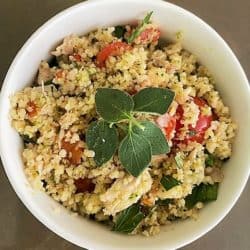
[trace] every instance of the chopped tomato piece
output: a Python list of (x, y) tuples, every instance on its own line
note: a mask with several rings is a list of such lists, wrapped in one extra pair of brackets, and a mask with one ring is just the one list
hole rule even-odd
[(81, 57), (79, 54), (74, 54), (72, 55), (75, 60), (79, 62), (80, 62), (82, 58)]
[(97, 66), (101, 67), (105, 66), (105, 62), (109, 56), (116, 56), (121, 55), (124, 51), (132, 49), (131, 48), (131, 46), (124, 42), (117, 41), (110, 44), (103, 48), (97, 55)]
[(186, 140), (191, 141), (195, 141), (199, 143), (203, 143), (204, 139), (205, 132), (210, 126), (213, 119), (213, 116), (205, 116), (201, 114), (200, 114), (198, 118), (198, 120), (196, 124), (195, 128), (193, 128), (190, 126), (189, 125), (190, 132), (187, 137)]
[(175, 135), (179, 133), (180, 129), (183, 127), (183, 123), (182, 125), (181, 122), (183, 115), (183, 109), (181, 105), (180, 104), (177, 108), (175, 116), (171, 116), (167, 113), (158, 117), (157, 122), (160, 127), (163, 128), (163, 131), (167, 139), (169, 140), (173, 138), (174, 131), (175, 131)]
[(93, 183), (91, 179), (85, 178), (84, 179), (80, 178), (76, 180), (74, 180), (74, 183), (76, 187), (76, 193), (80, 193), (89, 192), (89, 193), (93, 192), (95, 188), (95, 184)]
[(171, 117), (167, 125), (164, 129), (166, 134), (167, 139), (170, 140), (172, 135), (173, 135), (173, 131), (175, 130), (176, 126), (176, 119), (173, 117)]
[(56, 75), (56, 78), (62, 78), (63, 76), (63, 70), (58, 70), (60, 71), (57, 71), (55, 75)]
[(147, 207), (150, 207), (154, 205), (155, 201), (152, 197), (147, 197), (149, 196), (145, 195), (141, 198), (140, 204)]
[[(204, 115), (200, 113), (198, 120), (194, 129), (197, 132), (203, 132), (207, 130), (210, 126), (211, 123), (213, 119), (213, 115)], [(207, 103), (204, 99), (196, 97), (194, 98), (194, 102), (198, 107), (199, 105), (199, 108), (203, 107), (207, 105)]]
[(182, 107), (180, 104), (177, 108), (175, 116), (176, 120), (176, 126), (175, 130), (176, 128), (176, 133), (178, 133), (183, 126), (183, 123), (182, 125), (181, 121), (183, 117), (183, 112), (184, 112)]
[(194, 97), (193, 100), (196, 105), (200, 107), (203, 107), (208, 104), (207, 103), (204, 99), (198, 97)]
[(82, 152), (83, 154), (83, 149), (79, 144), (78, 142), (74, 143), (67, 142), (64, 140), (63, 140), (61, 145), (63, 149), (65, 149), (66, 150), (68, 155), (67, 157), (70, 162), (71, 163), (77, 165), (75, 164), (80, 164), (81, 160)]
[[(173, 141), (177, 144), (181, 142), (186, 144), (190, 141), (195, 141), (199, 143), (203, 143), (204, 139), (205, 131), (210, 127), (211, 123), (214, 119), (214, 115), (204, 115), (200, 113), (197, 121), (195, 127), (190, 126), (189, 124), (189, 131), (185, 137), (185, 138), (180, 140), (179, 138), (180, 134), (180, 129), (184, 126), (181, 122), (183, 118), (183, 109), (181, 105), (180, 104), (177, 108), (176, 113), (174, 117), (171, 116), (167, 113), (158, 117), (156, 121), (159, 126), (160, 127), (161, 127), (163, 132), (168, 140), (173, 139)], [(194, 103), (200, 108), (205, 106), (207, 104), (205, 100), (201, 98), (197, 97), (193, 98)], [(176, 136), (173, 138), (173, 134)]]
[(144, 44), (150, 43), (151, 42), (155, 42), (159, 40), (160, 36), (160, 30), (157, 28), (148, 28), (141, 32), (141, 33), (139, 37), (139, 41)]
[(37, 105), (34, 103), (36, 102), (30, 101), (27, 103), (27, 107), (26, 110), (28, 114), (28, 115), (30, 118), (36, 116), (37, 114)]
[(167, 113), (164, 114), (158, 117), (156, 121), (159, 126), (162, 130), (168, 140), (170, 140), (173, 135), (176, 125), (176, 118), (172, 116), (171, 116)]
[(201, 132), (207, 130), (210, 126), (211, 123), (213, 119), (212, 115), (210, 116), (205, 116), (201, 114), (200, 113), (198, 120), (194, 129), (197, 132)]
[[(207, 116), (204, 115), (200, 113), (196, 124), (194, 128), (190, 125), (189, 127), (189, 131), (190, 130), (186, 137), (183, 141), (184, 143), (188, 143), (188, 141), (195, 141), (199, 143), (203, 143), (204, 139), (205, 131), (210, 127), (211, 123), (213, 120), (213, 115)], [(180, 120), (182, 119), (183, 114), (183, 110), (181, 106), (179, 105), (176, 113), (178, 118), (177, 119), (176, 134), (176, 138), (178, 142), (178, 129), (179, 129), (183, 126), (180, 124)], [(203, 99), (198, 97), (194, 97), (193, 100), (196, 105), (200, 108), (206, 106), (207, 104), (207, 102)]]

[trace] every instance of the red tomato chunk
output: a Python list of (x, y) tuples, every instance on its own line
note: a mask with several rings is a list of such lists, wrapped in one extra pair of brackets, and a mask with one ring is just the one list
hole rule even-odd
[[(194, 128), (190, 125), (189, 128), (189, 133), (184, 140), (184, 143), (188, 143), (190, 141), (195, 141), (199, 143), (203, 143), (204, 141), (204, 136), (206, 131), (210, 126), (213, 119), (213, 115), (211, 115), (207, 116), (200, 113), (196, 124)], [(199, 108), (201, 112), (201, 108), (206, 106), (207, 104), (207, 102), (203, 99), (198, 97), (194, 97), (193, 100), (195, 104), (199, 107)]]
[(148, 28), (141, 32), (141, 33), (139, 37), (139, 41), (143, 44), (146, 44), (151, 42), (155, 42), (159, 40), (160, 36), (160, 30), (157, 28)]
[(83, 152), (83, 148), (79, 146), (79, 143), (73, 143), (67, 142), (63, 140), (62, 143), (62, 148), (66, 150), (68, 155), (67, 157), (70, 162), (71, 163), (76, 165), (81, 163), (81, 157)]
[(175, 130), (176, 126), (176, 118), (172, 116), (171, 116), (167, 113), (164, 114), (158, 117), (156, 121), (159, 126), (162, 130), (168, 140), (171, 140), (171, 138)]
[(82, 58), (81, 57), (79, 54), (73, 54), (73, 59), (74, 57), (75, 61), (80, 62)]
[(31, 101), (30, 100), (27, 104), (26, 112), (27, 111), (29, 117), (31, 118), (37, 115), (37, 104), (36, 106), (35, 102)]
[[(204, 141), (204, 137), (206, 130), (210, 127), (211, 123), (214, 119), (214, 115), (204, 115), (200, 113), (196, 124), (193, 128), (190, 124), (189, 127), (189, 131), (184, 139), (181, 140), (179, 139), (180, 131), (183, 126), (181, 122), (183, 118), (183, 109), (181, 105), (179, 105), (176, 111), (175, 117), (171, 116), (167, 113), (159, 117), (158, 118), (156, 122), (162, 129), (167, 139), (169, 140), (173, 139), (173, 141), (176, 145), (177, 144), (181, 142), (186, 144), (190, 141), (195, 141), (199, 143), (203, 143)], [(208, 104), (205, 100), (201, 98), (196, 97), (192, 99), (194, 102), (199, 108), (200, 109)], [(173, 134), (175, 135), (174, 138), (173, 138)]]
[(105, 62), (108, 58), (110, 56), (117, 56), (122, 54), (123, 52), (131, 49), (131, 46), (126, 43), (118, 41), (110, 44), (103, 48), (97, 55), (97, 57), (96, 62), (98, 67), (103, 67), (105, 66)]

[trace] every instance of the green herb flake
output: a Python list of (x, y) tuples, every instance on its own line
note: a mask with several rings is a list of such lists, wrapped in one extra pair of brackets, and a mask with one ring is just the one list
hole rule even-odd
[(173, 176), (167, 175), (169, 176), (163, 176), (160, 182), (165, 189), (167, 191), (176, 186), (182, 183), (179, 182), (179, 181), (172, 177)]
[(58, 62), (56, 57), (54, 55), (49, 61), (48, 63), (50, 68), (57, 67), (58, 66)]
[(170, 151), (168, 143), (165, 137), (160, 128), (153, 123), (148, 121), (143, 121), (139, 123), (145, 128), (143, 129), (138, 128), (140, 127), (134, 127), (133, 132), (134, 132), (139, 135), (142, 136), (149, 141), (150, 144), (152, 149), (152, 155), (164, 154), (169, 152)]
[(113, 33), (114, 36), (120, 39), (121, 38), (123, 38), (126, 31), (126, 30), (125, 26), (115, 26), (115, 29)]
[(45, 83), (44, 81), (44, 86), (48, 86), (52, 84), (54, 84), (53, 81), (53, 79), (49, 80), (48, 79)]
[(118, 153), (119, 157), (120, 160), (123, 166), (129, 173), (135, 177), (138, 177), (141, 173), (149, 164), (151, 160), (152, 155), (152, 151), (151, 146), (147, 139), (137, 134), (132, 131), (130, 131), (128, 135), (123, 139), (119, 147)]
[(173, 215), (174, 214), (170, 214), (167, 218), (167, 220), (172, 222), (175, 221), (182, 219), (181, 218), (181, 217)]
[(122, 91), (117, 89), (103, 88), (98, 88), (95, 97), (96, 109), (98, 114), (105, 120), (109, 122), (117, 122), (124, 119), (128, 119), (130, 115), (130, 113), (133, 109), (134, 105), (132, 97), (125, 92)]
[(207, 154), (206, 157), (205, 161), (205, 165), (206, 167), (210, 167), (214, 166), (215, 160), (215, 156), (211, 154)]
[(157, 200), (156, 205), (162, 206), (166, 206), (170, 204), (172, 200), (173, 199), (166, 199), (162, 200)]
[(194, 130), (190, 130), (189, 132), (188, 130), (188, 135), (190, 136), (194, 136), (198, 133)]
[(213, 185), (207, 184), (203, 184), (203, 183), (198, 186), (195, 186), (192, 191), (192, 193), (185, 198), (185, 203), (187, 208), (189, 209), (193, 208), (196, 204), (198, 202), (206, 202), (213, 201), (217, 199), (218, 191), (218, 183), (217, 183)]
[(32, 144), (36, 144), (37, 142), (37, 138), (35, 137), (29, 137), (28, 135), (24, 134), (20, 134), (20, 135), (22, 139), (25, 144), (31, 143)]
[(128, 43), (132, 43), (142, 32), (144, 30), (144, 26), (147, 24), (149, 24), (151, 16), (152, 16), (153, 12), (152, 10), (151, 12), (149, 12), (137, 27), (128, 38), (127, 41)]
[(53, 79), (52, 79), (50, 80), (49, 80), (43, 83), (43, 86), (53, 86), (57, 91), (59, 88), (61, 86), (53, 82)]
[(177, 166), (178, 168), (182, 168), (183, 166), (183, 160), (182, 155), (179, 151), (175, 156), (174, 158)]
[(174, 92), (168, 89), (162, 88), (156, 88), (150, 87), (152, 88), (147, 88), (143, 89), (133, 96), (134, 104), (135, 102), (134, 110), (139, 112), (143, 112), (157, 114), (162, 114), (166, 113), (174, 98), (175, 94)]
[(181, 80), (180, 74), (181, 73), (177, 72), (174, 74), (177, 78), (178, 82), (182, 81)]
[(134, 199), (139, 195), (136, 193), (132, 193), (129, 197), (129, 199)]
[(141, 212), (139, 204), (133, 204), (133, 205), (129, 207), (125, 210), (120, 213), (112, 230), (115, 231), (125, 233), (131, 233), (138, 225), (143, 219), (144, 218), (144, 214)]
[(108, 123), (104, 121), (100, 120), (102, 121), (96, 121), (91, 123), (86, 133), (86, 142), (89, 149), (94, 151), (95, 153), (94, 159), (97, 165), (100, 166), (106, 162), (111, 159), (117, 148), (118, 144), (118, 135), (115, 127), (110, 127)]

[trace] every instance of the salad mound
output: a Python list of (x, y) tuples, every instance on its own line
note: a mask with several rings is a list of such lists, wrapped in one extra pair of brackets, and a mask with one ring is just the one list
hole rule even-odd
[(175, 43), (158, 43), (161, 35), (161, 29), (152, 22), (152, 11), (136, 25), (121, 25), (114, 27), (99, 28), (83, 36), (71, 35), (65, 37), (62, 43), (51, 53), (53, 57), (49, 62), (42, 61), (39, 67), (37, 76), (33, 84), (14, 94), (11, 98), (11, 108), (10, 112), (13, 126), (21, 136), (24, 146), (22, 153), (25, 174), (34, 188), (42, 190), (70, 210), (88, 218), (104, 223), (114, 231), (131, 234), (155, 235), (160, 231), (160, 226), (191, 217), (197, 217), (199, 210), (210, 201), (215, 201), (218, 195), (219, 183), (223, 181), (223, 162), (229, 159), (232, 153), (232, 145), (236, 129), (229, 112), (229, 108), (225, 106), (215, 86), (215, 82), (207, 69), (199, 63), (196, 57), (181, 46), (180, 35)]

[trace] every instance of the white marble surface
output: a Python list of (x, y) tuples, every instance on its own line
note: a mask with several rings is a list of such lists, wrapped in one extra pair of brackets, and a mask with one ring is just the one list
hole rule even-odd
[[(0, 195), (1, 199), (0, 212), (0, 250), (78, 250), (79, 248), (60, 238), (50, 231), (33, 217), (16, 196), (9, 183), (1, 166), (0, 169)], [(80, 1), (76, 0), (10, 0), (6, 1), (0, 0), (0, 83), (2, 82), (11, 61), (19, 48), (34, 30), (49, 18), (59, 11)], [(193, 12), (202, 18), (218, 31), (230, 45), (240, 60), (249, 78), (250, 74), (250, 13), (250, 0), (170, 0), (175, 3)], [(195, 242), (181, 249), (183, 250), (250, 250), (250, 218), (249, 214), (250, 208), (250, 184), (249, 182), (243, 193), (239, 201), (226, 218), (215, 228), (203, 237)]]

